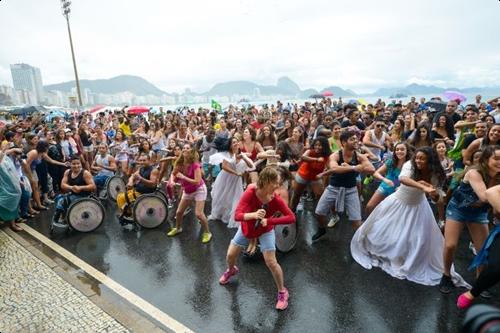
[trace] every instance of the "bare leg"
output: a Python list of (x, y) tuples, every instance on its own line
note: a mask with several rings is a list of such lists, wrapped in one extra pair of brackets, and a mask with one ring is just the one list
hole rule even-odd
[(384, 195), (378, 191), (375, 191), (375, 192), (367, 204), (366, 209), (366, 215), (368, 216), (375, 208), (379, 203), (385, 199), (385, 195)]
[[(488, 224), (471, 223), (467, 223), (467, 227), (471, 236), (473, 243), (474, 246), (477, 252), (479, 252), (483, 245), (489, 233)], [(481, 271), (481, 269), (477, 269), (476, 272), (476, 276), (478, 276)]]
[(293, 184), (293, 189), (291, 203), (290, 207), (292, 211), (295, 211), (299, 202), (301, 196), (306, 186), (298, 183), (294, 181)]
[(278, 263), (276, 258), (275, 251), (264, 251), (263, 256), (267, 266), (271, 272), (278, 290), (278, 292), (284, 290), (284, 279), (283, 272), (280, 265)]
[(311, 186), (313, 192), (315, 197), (316, 202), (318, 201), (322, 194), (324, 190), (323, 184), (321, 183), (312, 183)]
[(241, 251), (241, 248), (231, 243), (229, 245), (226, 257), (226, 261), (228, 266), (229, 271), (230, 270), (234, 269), (237, 259)]
[[(195, 204), (195, 214), (198, 219), (199, 219), (202, 226), (204, 230), (204, 232), (208, 233), (210, 232), (209, 230), (208, 221), (206, 216), (204, 212), (205, 201), (196, 201)], [(181, 203), (182, 205), (182, 200)]]
[(356, 221), (351, 221), (351, 222), (353, 229), (353, 230), (357, 230), (362, 224), (362, 221), (358, 220)]
[(183, 198), (182, 198), (178, 206), (176, 213), (176, 227), (178, 230), (182, 228), (183, 216), (184, 212), (191, 202), (193, 200), (187, 200)]
[(445, 234), (444, 232), (445, 240), (443, 255), (444, 268), (443, 271), (444, 275), (449, 276), (455, 253), (460, 234), (464, 227), (464, 223), (459, 222), (452, 220), (447, 220), (445, 226)]

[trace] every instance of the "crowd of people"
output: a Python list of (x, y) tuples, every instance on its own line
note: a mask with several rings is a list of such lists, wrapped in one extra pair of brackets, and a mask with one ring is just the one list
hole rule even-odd
[[(254, 252), (258, 244), (277, 285), (278, 297), (276, 308), (282, 310), (287, 308), (289, 293), (284, 284), (283, 272), (276, 259), (274, 225), (294, 223), (306, 202), (312, 201), (317, 227), (311, 241), (317, 242), (345, 215), (355, 231), (350, 247), (354, 259), (365, 268), (379, 267), (392, 276), (426, 285), (438, 285), (443, 293), (449, 293), (455, 286), (470, 287), (453, 268), (453, 260), (460, 234), (466, 225), (471, 237), (478, 277), (471, 290), (461, 295), (457, 303), (460, 308), (468, 307), (474, 298), (487, 293), (487, 289), (500, 279), (500, 263), (496, 252), (498, 227), (492, 228), (498, 215), (498, 186), (500, 182), (500, 97), (484, 102), (478, 94), (474, 103), (468, 104), (458, 100), (443, 102), (437, 98), (431, 103), (413, 98), (407, 103), (378, 101), (372, 104), (345, 103), (328, 98), (302, 105), (283, 104), (241, 107), (230, 106), (224, 110), (194, 109), (186, 108), (154, 114), (128, 115), (125, 108), (96, 113), (82, 112), (66, 118), (54, 117), (49, 121), (41, 113), (15, 119), (0, 130), (0, 218), (16, 231), (23, 230), (19, 224), (47, 209), (56, 201), (54, 220), (62, 219), (68, 198), (61, 193), (70, 193), (70, 200), (98, 191), (112, 175), (121, 174), (127, 181), (128, 192), (118, 195), (117, 203), (121, 219), (130, 218), (129, 204), (142, 194), (154, 192), (159, 185), (165, 193), (170, 207), (176, 207), (175, 221), (167, 236), (174, 237), (182, 232), (184, 212), (192, 205), (203, 230), (200, 242), (207, 243), (214, 239), (209, 226), (219, 220), (236, 230), (227, 253), (228, 268), (218, 281), (224, 285), (237, 273), (236, 260), (241, 250)], [(205, 216), (205, 206), (210, 193), (210, 216)], [(444, 111), (436, 111), (432, 104), (446, 104)], [(365, 199), (366, 189), (373, 189)]]

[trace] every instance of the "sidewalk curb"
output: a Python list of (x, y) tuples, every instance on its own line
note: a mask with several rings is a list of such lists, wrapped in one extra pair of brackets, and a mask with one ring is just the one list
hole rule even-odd
[[(122, 297), (111, 290), (105, 293), (98, 294), (91, 286), (101, 284), (81, 269), (66, 261), (66, 259), (32, 236), (25, 231), (16, 233), (9, 228), (1, 228), (5, 233), (34, 256), (40, 260), (59, 276), (73, 287), (83, 294), (84, 296), (131, 332), (149, 332), (153, 333), (172, 332), (172, 331), (151, 319), (140, 313), (138, 309)], [(87, 280), (86, 284), (83, 280)]]

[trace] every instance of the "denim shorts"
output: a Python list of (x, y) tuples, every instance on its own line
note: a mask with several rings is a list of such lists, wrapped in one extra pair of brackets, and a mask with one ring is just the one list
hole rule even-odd
[(100, 175), (95, 175), (93, 178), (95, 184), (97, 188), (101, 189), (105, 187), (107, 180), (112, 176), (106, 175), (102, 175), (102, 174)]
[(212, 165), (211, 171), (211, 175), (210, 172), (210, 168), (208, 163), (203, 163), (203, 171), (205, 176), (207, 177), (210, 175), (214, 178), (216, 178), (220, 172), (221, 170), (221, 169), (220, 165)]
[[(272, 251), (276, 251), (275, 242), (275, 234), (274, 229), (270, 231), (263, 234), (259, 237), (260, 248), (261, 252)], [(241, 226), (240, 225), (237, 232), (231, 241), (231, 245), (232, 244), (246, 249), (249, 244), (249, 241), (243, 234)]]
[(458, 207), (457, 201), (453, 197), (448, 204), (446, 211), (446, 218), (452, 220), (459, 222), (466, 223), (466, 222), (470, 223), (487, 224), (489, 223), (488, 216), (488, 210), (483, 207)]
[(314, 184), (322, 184), (323, 182), (323, 180), (321, 179), (311, 180), (307, 180), (303, 178), (297, 173), (296, 173), (295, 177), (295, 181), (299, 184), (303, 185)]

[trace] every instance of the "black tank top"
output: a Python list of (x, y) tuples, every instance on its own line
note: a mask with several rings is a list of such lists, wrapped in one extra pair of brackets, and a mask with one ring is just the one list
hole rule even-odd
[[(144, 184), (141, 182), (135, 185), (135, 190), (140, 193), (142, 194), (149, 193), (153, 193), (155, 190), (155, 188), (149, 187)], [(139, 171), (140, 176), (148, 180), (150, 179), (150, 177), (151, 173), (153, 169), (152, 165), (147, 167), (142, 167)]]
[(81, 142), (84, 147), (88, 147), (88, 146), (92, 145), (92, 141), (91, 143), (89, 136), (86, 132), (82, 132), (84, 133), (80, 134), (80, 138)]
[[(85, 182), (84, 175), (83, 177), (84, 173), (85, 170), (82, 169), (80, 173), (74, 178), (72, 178), (71, 171), (69, 171), (68, 184), (68, 185), (73, 186), (84, 186), (89, 185)], [(82, 191), (78, 193), (73, 193), (73, 194), (81, 196), (87, 196), (91, 194), (91, 192), (83, 191)]]
[[(355, 171), (351, 171), (346, 173), (336, 174), (335, 173), (331, 175), (329, 181), (329, 185), (336, 187), (343, 187), (348, 188), (355, 187), (357, 182), (356, 179), (359, 173)], [(356, 166), (358, 163), (357, 154), (354, 150), (351, 161), (347, 162), (349, 165)], [(339, 160), (338, 164), (341, 165), (344, 163), (343, 150), (339, 150)]]

